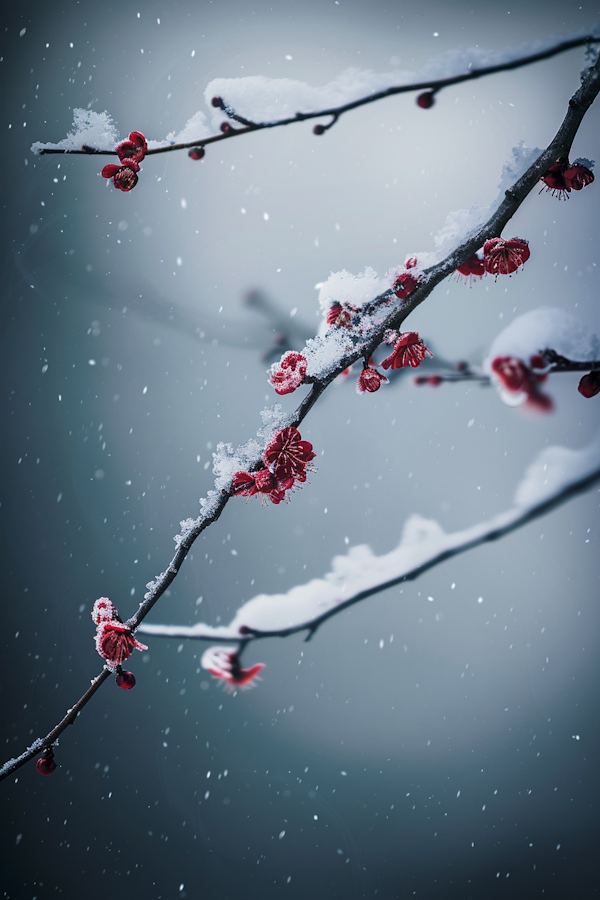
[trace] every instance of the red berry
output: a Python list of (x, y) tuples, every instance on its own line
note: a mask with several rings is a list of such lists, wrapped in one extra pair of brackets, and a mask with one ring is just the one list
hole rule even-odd
[(196, 160), (200, 160), (205, 154), (205, 150), (201, 147), (196, 147), (188, 150), (188, 155), (191, 159)]
[(57, 766), (54, 760), (54, 755), (52, 751), (48, 751), (36, 761), (36, 769), (38, 773), (44, 776), (49, 776), (56, 770)]
[(116, 678), (116, 682), (117, 686), (121, 688), (126, 690), (130, 690), (135, 687), (136, 683), (136, 679), (132, 672), (123, 670), (117, 674)]
[(231, 126), (229, 122), (225, 122), (221, 123), (220, 129), (223, 134), (228, 134), (231, 130)]
[(224, 104), (222, 98), (219, 96), (214, 96), (211, 101), (212, 106), (216, 108), (223, 108)]
[(595, 370), (582, 377), (578, 386), (579, 393), (586, 398), (590, 398), (600, 393), (600, 371)]
[(429, 109), (434, 105), (435, 101), (434, 93), (431, 91), (427, 91), (422, 93), (417, 97), (416, 102), (419, 107), (423, 109)]
[(316, 124), (313, 129), (313, 133), (316, 135), (320, 135), (324, 134), (326, 130), (325, 126), (321, 124)]

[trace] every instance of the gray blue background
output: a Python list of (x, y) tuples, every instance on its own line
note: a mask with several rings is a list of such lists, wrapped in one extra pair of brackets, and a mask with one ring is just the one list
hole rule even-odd
[[(161, 139), (204, 106), (204, 88), (212, 78), (260, 74), (324, 84), (348, 67), (419, 69), (432, 55), (464, 46), (496, 49), (595, 24), (594, 5), (406, 2), (139, 3), (83, 3), (25, 4), (2, 14), (2, 299), (1, 366), (2, 692), (4, 757), (12, 756), (58, 721), (99, 669), (89, 611), (97, 596), (108, 595), (126, 617), (137, 606), (148, 580), (167, 565), (180, 519), (197, 514), (198, 500), (211, 486), (211, 453), (218, 441), (240, 442), (256, 434), (260, 409), (273, 399), (261, 354), (270, 345), (272, 324), (242, 303), (248, 290), (259, 289), (309, 335), (318, 325), (315, 285), (338, 269), (384, 271), (418, 250), (429, 250), (449, 211), (494, 200), (503, 164), (519, 141), (543, 148), (554, 135), (577, 84), (584, 51), (444, 91), (431, 111), (419, 110), (408, 95), (353, 111), (319, 139), (308, 123), (217, 144), (200, 164), (181, 153), (148, 158), (135, 191), (119, 193), (97, 175), (105, 159), (31, 156), (31, 142), (60, 140), (70, 128), (74, 106), (110, 111), (124, 137), (132, 128)], [(259, 689), (229, 697), (198, 667), (203, 645), (156, 639), (130, 662), (139, 683), (130, 694), (107, 684), (60, 742), (55, 776), (42, 780), (31, 764), (4, 784), (2, 889), (6, 898), (207, 897), (421, 898), (594, 897), (598, 886), (598, 493), (594, 490), (508, 538), (442, 565), (411, 585), (391, 590), (328, 622), (309, 645), (300, 636), (250, 647), (246, 661), (267, 663)], [(503, 406), (492, 391), (466, 385), (416, 389), (405, 377), (372, 396), (357, 397), (352, 382), (333, 385), (301, 429), (318, 454), (319, 470), (288, 507), (231, 501), (220, 521), (202, 536), (152, 621), (219, 623), (257, 592), (279, 592), (328, 570), (332, 556), (363, 542), (381, 554), (396, 545), (407, 516), (416, 511), (453, 532), (507, 508), (524, 469), (547, 444), (581, 447), (597, 432), (600, 406), (576, 393), (577, 375), (565, 375), (551, 382), (555, 415), (535, 418)], [(479, 361), (498, 331), (516, 315), (543, 304), (564, 307), (598, 331), (598, 186), (564, 201), (533, 193), (505, 232), (529, 239), (532, 257), (521, 273), (493, 282), (442, 285), (408, 321), (443, 358)], [(600, 116), (593, 107), (576, 138), (573, 156), (599, 156)]]

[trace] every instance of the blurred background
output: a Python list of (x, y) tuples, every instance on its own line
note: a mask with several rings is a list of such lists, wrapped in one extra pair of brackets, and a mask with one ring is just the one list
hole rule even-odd
[[(547, 2), (521, 4), (304, 0), (99, 4), (85, 0), (61, 4), (27, 3), (5, 10), (2, 40), (2, 386), (3, 756), (12, 757), (59, 720), (100, 669), (89, 612), (96, 597), (109, 596), (126, 618), (171, 557), (180, 519), (198, 514), (198, 499), (212, 487), (212, 453), (219, 441), (237, 443), (256, 435), (262, 407), (274, 401), (264, 356), (280, 332), (298, 349), (319, 324), (315, 286), (334, 271), (384, 270), (433, 245), (448, 212), (494, 200), (503, 164), (519, 141), (544, 148), (559, 126), (584, 64), (584, 50), (442, 92), (428, 112), (406, 94), (351, 112), (320, 138), (304, 123), (210, 146), (200, 163), (181, 152), (146, 158), (136, 190), (122, 194), (98, 175), (107, 158), (32, 156), (31, 143), (63, 139), (77, 107), (110, 112), (123, 138), (133, 129), (160, 140), (205, 106), (204, 89), (213, 78), (260, 74), (324, 85), (347, 68), (417, 70), (434, 55), (471, 46), (492, 50), (595, 24), (596, 8)], [(32, 762), (3, 784), (3, 897), (14, 898), (188, 897), (393, 898), (593, 897), (598, 885), (598, 492), (593, 490), (511, 536), (441, 565), (410, 585), (381, 594), (328, 622), (308, 645), (300, 636), (252, 645), (243, 661), (267, 663), (257, 690), (227, 696), (198, 664), (205, 644), (155, 639), (130, 661), (138, 685), (129, 693), (107, 684), (59, 742), (55, 776), (41, 779)], [(396, 545), (407, 516), (417, 512), (453, 532), (507, 509), (525, 468), (546, 445), (583, 446), (597, 433), (600, 405), (577, 394), (577, 375), (561, 375), (549, 383), (557, 411), (538, 417), (502, 405), (493, 390), (467, 384), (416, 388), (406, 376), (374, 395), (356, 396), (353, 378), (331, 387), (301, 428), (318, 455), (319, 470), (288, 506), (232, 501), (218, 522), (202, 535), (151, 622), (226, 624), (241, 603), (260, 592), (280, 592), (328, 571), (333, 556), (363, 542), (382, 554)], [(542, 305), (561, 306), (598, 331), (598, 186), (594, 185), (565, 202), (534, 192), (504, 233), (529, 239), (532, 259), (515, 276), (468, 285), (448, 280), (407, 321), (442, 358), (480, 362), (495, 335), (517, 315)], [(572, 157), (599, 155), (600, 107), (591, 109), (576, 139)], [(281, 402), (293, 410), (300, 393)]]

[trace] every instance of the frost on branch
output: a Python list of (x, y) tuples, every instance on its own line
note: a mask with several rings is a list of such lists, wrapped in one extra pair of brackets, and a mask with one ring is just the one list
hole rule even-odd
[(600, 476), (600, 432), (590, 445), (579, 450), (558, 447), (546, 448), (527, 470), (517, 489), (513, 507), (488, 521), (451, 534), (446, 534), (437, 522), (413, 514), (407, 521), (398, 548), (382, 556), (375, 556), (366, 544), (351, 548), (347, 554), (333, 558), (331, 571), (323, 577), (292, 588), (285, 594), (258, 595), (242, 605), (229, 625), (214, 627), (203, 623), (187, 626), (142, 624), (139, 630), (148, 635), (216, 640), (236, 640), (268, 634), (282, 635), (303, 630), (312, 631), (320, 622), (342, 608), (367, 596), (416, 576), (445, 559), (512, 530), (545, 511), (548, 504), (558, 503), (570, 493), (585, 488), (587, 482)]

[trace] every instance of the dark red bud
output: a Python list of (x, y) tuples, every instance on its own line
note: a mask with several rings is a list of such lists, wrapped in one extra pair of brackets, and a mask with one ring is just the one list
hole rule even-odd
[(421, 93), (416, 99), (416, 102), (419, 107), (423, 109), (429, 109), (434, 105), (435, 101), (434, 93), (431, 91)]
[(456, 362), (455, 367), (456, 371), (463, 372), (467, 370), (469, 366), (467, 362), (465, 361), (460, 361)]
[(221, 132), (225, 134), (229, 133), (231, 130), (231, 126), (229, 122), (222, 122), (220, 128)]
[(581, 378), (578, 388), (579, 393), (586, 398), (590, 398), (600, 393), (600, 371), (592, 371)]
[(123, 670), (117, 674), (116, 678), (116, 682), (117, 686), (121, 688), (126, 690), (130, 690), (135, 687), (136, 683), (136, 679), (132, 672), (127, 671)]
[(223, 99), (219, 96), (214, 96), (211, 101), (212, 106), (216, 108), (223, 108), (224, 104)]
[(325, 126), (321, 124), (316, 124), (313, 129), (313, 133), (316, 135), (320, 135), (324, 134), (326, 130)]
[(201, 147), (196, 147), (188, 150), (188, 156), (193, 160), (198, 160), (204, 157), (205, 153), (204, 149)]
[(437, 387), (442, 383), (443, 379), (440, 375), (431, 375), (427, 377), (427, 382), (430, 386)]
[(56, 770), (57, 766), (56, 762), (54, 760), (54, 755), (51, 750), (45, 752), (43, 756), (36, 761), (36, 769), (38, 773), (44, 776), (49, 776)]

